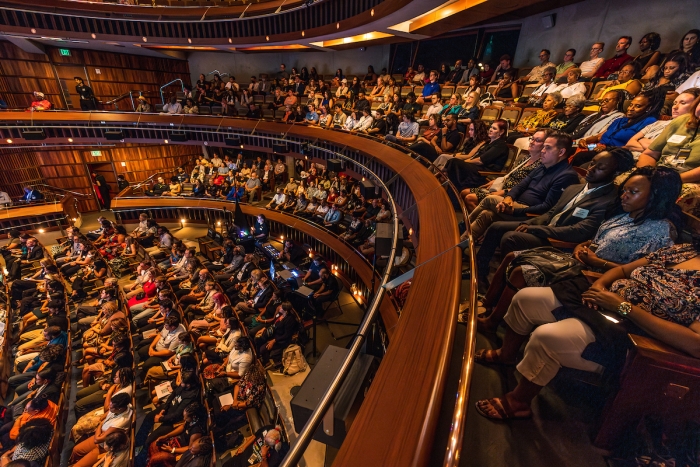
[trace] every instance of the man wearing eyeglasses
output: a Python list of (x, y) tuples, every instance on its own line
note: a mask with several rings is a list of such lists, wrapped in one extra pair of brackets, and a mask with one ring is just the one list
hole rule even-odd
[(549, 67), (553, 67), (556, 68), (556, 65), (549, 60), (551, 55), (549, 49), (542, 49), (539, 55), (540, 65), (534, 67), (527, 76), (525, 76), (519, 79), (518, 82), (523, 83), (541, 83), (543, 80), (545, 69)]
[(598, 56), (603, 52), (605, 43), (601, 42), (593, 43), (590, 53), (590, 60), (585, 61), (581, 63), (580, 68), (582, 72), (581, 74), (581, 78), (587, 81), (594, 76), (598, 69), (601, 67), (605, 60), (601, 57)]
[(576, 49), (568, 49), (566, 52), (562, 63), (556, 66), (556, 75), (555, 80), (558, 81), (562, 79), (565, 81), (566, 79), (566, 73), (571, 67), (575, 67), (574, 58), (576, 53)]
[(627, 51), (631, 44), (632, 40), (631, 36), (623, 36), (617, 41), (615, 52), (615, 56), (605, 61), (601, 67), (597, 71), (594, 76), (597, 78), (605, 78), (621, 69), (625, 64), (633, 60), (634, 57), (630, 56)]

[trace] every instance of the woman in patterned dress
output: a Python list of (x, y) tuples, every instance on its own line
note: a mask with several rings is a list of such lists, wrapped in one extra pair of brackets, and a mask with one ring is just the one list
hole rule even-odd
[[(499, 420), (531, 417), (531, 403), (543, 387), (548, 384), (562, 366), (600, 373), (605, 367), (582, 356), (589, 345), (604, 339), (605, 334), (602, 327), (593, 325), (598, 312), (625, 323), (607, 325), (625, 331), (628, 325), (634, 327), (634, 333), (645, 334), (692, 356), (700, 358), (700, 238), (696, 238), (693, 244), (681, 244), (661, 249), (629, 264), (609, 270), (586, 291), (580, 294), (583, 311), (570, 317), (563, 316), (556, 310), (562, 308), (561, 294), (548, 287), (526, 288), (517, 293), (505, 317), (507, 328), (502, 347), (494, 351), (481, 352), (482, 362), (499, 364), (514, 363), (521, 345), (530, 336), (523, 359), (516, 368), (523, 376), (516, 388), (502, 397), (481, 400), (476, 403), (478, 412), (485, 417)], [(621, 331), (619, 339), (626, 340), (626, 333)], [(575, 308), (567, 302), (565, 312)]]
[[(634, 170), (620, 187), (621, 204), (617, 213), (601, 224), (594, 238), (577, 246), (572, 256), (588, 270), (603, 272), (626, 265), (662, 248), (673, 245), (677, 230), (674, 225), (680, 217), (675, 201), (681, 185), (680, 177), (672, 169), (643, 167)], [(528, 287), (541, 287), (550, 285), (536, 267), (525, 264), (511, 269), (508, 265), (520, 252), (514, 252), (504, 258), (496, 273), (483, 302), (487, 316), (478, 318), (478, 329), (484, 332), (494, 332), (508, 310), (516, 290)], [(506, 274), (509, 283), (513, 288), (506, 286)]]

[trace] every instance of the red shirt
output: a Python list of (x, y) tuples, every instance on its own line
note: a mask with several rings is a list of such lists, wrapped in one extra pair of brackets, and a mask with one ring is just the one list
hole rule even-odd
[(595, 77), (605, 78), (609, 75), (618, 71), (624, 65), (628, 62), (633, 60), (633, 57), (626, 53), (619, 56), (615, 56), (605, 61), (595, 74)]

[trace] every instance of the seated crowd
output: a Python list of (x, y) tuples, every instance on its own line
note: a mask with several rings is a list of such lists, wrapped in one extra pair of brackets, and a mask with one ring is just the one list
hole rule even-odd
[[(286, 213), (305, 218), (335, 233), (340, 234), (342, 239), (357, 246), (362, 253), (371, 256), (374, 250), (374, 230), (377, 222), (390, 222), (392, 214), (388, 204), (382, 197), (368, 199), (363, 195), (360, 183), (343, 173), (338, 174), (328, 172), (325, 166), (313, 163), (307, 169), (299, 159), (290, 178), (287, 166), (280, 158), (275, 165), (259, 156), (256, 160), (245, 160), (240, 152), (235, 160), (226, 155), (222, 158), (216, 155), (208, 159), (203, 156), (194, 161), (193, 168), (189, 173), (182, 167), (178, 167), (167, 186), (163, 177), (159, 177), (145, 193), (149, 196), (181, 196), (233, 201), (264, 202), (263, 193), (269, 193), (271, 198), (265, 205), (267, 209)], [(151, 252), (159, 247), (169, 249), (172, 243), (172, 237), (165, 227), (158, 227), (155, 221), (144, 218), (137, 232), (137, 240)], [(267, 237), (269, 230), (265, 222), (253, 234), (259, 240)], [(108, 245), (108, 240), (100, 239), (96, 246)], [(134, 249), (136, 244), (132, 242), (127, 248)], [(122, 238), (114, 241), (122, 242)], [(116, 227), (123, 230), (123, 226)]]
[[(700, 30), (687, 32), (678, 49), (661, 55), (659, 34), (649, 33), (640, 40), (641, 54), (634, 58), (626, 53), (633, 39), (621, 36), (610, 59), (602, 59), (603, 43), (592, 44), (590, 59), (575, 65), (575, 50), (569, 49), (558, 66), (545, 48), (538, 54), (539, 64), (521, 77), (505, 55), (494, 70), (477, 68), (475, 59), (442, 70), (408, 69), (401, 84), (384, 72), (353, 79), (350, 87), (339, 69), (332, 81), (342, 92), (334, 94), (314, 70), (288, 73), (283, 67), (272, 85), (263, 80), (275, 93), (274, 111), (284, 109), (283, 120), (370, 134), (409, 148), (434, 164), (437, 176), (449, 178), (467, 207), (476, 256), (478, 281), (485, 311), (478, 319), (478, 331), (491, 336), (501, 325), (506, 331), (499, 348), (479, 350), (475, 361), (485, 365), (515, 365), (522, 377), (513, 391), (476, 402), (482, 416), (498, 420), (532, 417), (531, 402), (563, 366), (618, 378), (628, 349), (627, 332), (649, 336), (700, 359), (700, 233), (696, 231), (689, 240), (683, 221), (700, 214), (700, 102)], [(187, 346), (203, 350), (202, 360), (191, 369), (178, 369), (180, 400), (201, 404), (196, 373), (203, 363), (215, 362), (214, 342), (200, 331), (214, 328), (222, 337), (236, 330), (243, 335), (293, 308), (284, 302), (270, 312), (260, 306), (269, 282), (253, 264), (254, 258), (232, 246), (224, 265), (194, 266), (193, 251), (172, 249), (156, 261), (140, 264), (136, 283), (125, 288), (129, 321), (142, 332), (164, 325), (160, 335), (136, 344), (137, 360), (145, 362), (136, 379), (161, 378), (160, 361), (182, 358)], [(347, 180), (310, 176), (314, 168), (277, 188), (268, 208), (314, 218), (323, 206), (323, 223), (337, 211), (353, 216), (346, 238), (367, 244), (360, 234), (368, 224), (383, 220), (380, 200), (366, 201)], [(118, 307), (94, 308), (76, 312), (83, 330), (84, 363), (88, 368), (119, 349), (109, 324)], [(170, 403), (161, 411), (154, 411), (136, 437), (137, 444), (153, 455), (176, 430), (175, 421), (198, 420), (200, 407)], [(253, 171), (241, 159), (224, 163), (235, 165), (226, 196), (214, 189), (209, 195), (237, 200), (261, 187), (259, 163)], [(480, 119), (481, 83), (491, 83), (491, 98), (534, 110), (518, 121)], [(72, 241), (67, 259), (46, 272), (73, 277), (100, 265)], [(261, 83), (242, 91), (237, 84), (214, 78), (214, 91), (203, 75), (197, 85), (207, 95), (235, 89), (241, 99), (261, 90)], [(230, 353), (252, 351), (265, 361), (278, 341), (269, 348), (264, 341), (240, 337)], [(86, 445), (74, 450), (75, 460), (109, 449), (101, 431)], [(240, 407), (213, 407), (212, 430), (223, 430), (221, 415), (231, 409), (235, 419), (246, 406), (239, 391)], [(200, 178), (213, 172), (200, 161), (194, 172), (177, 176), (195, 182), (199, 196), (208, 196)], [(254, 363), (231, 378), (228, 367), (215, 379), (256, 378)], [(43, 350), (26, 363), (32, 369), (51, 362), (51, 356)], [(30, 337), (50, 342), (60, 338), (49, 328)], [(144, 218), (139, 228), (163, 238), (155, 223)], [(276, 170), (270, 162), (262, 172), (268, 182), (274, 181)], [(323, 291), (328, 273), (313, 261)], [(19, 279), (25, 259), (15, 259), (14, 279)], [(184, 283), (192, 287), (172, 294), (171, 285)], [(107, 409), (117, 417), (122, 409), (113, 400)], [(181, 190), (160, 182), (163, 195)], [(24, 284), (14, 293), (24, 301)], [(452, 89), (446, 102), (442, 102), (444, 88)], [(30, 238), (24, 238), (26, 254), (30, 254)], [(266, 235), (263, 216), (257, 231)], [(592, 96), (588, 82), (601, 88)], [(98, 334), (97, 345), (84, 335)], [(270, 290), (268, 300), (283, 300)], [(111, 345), (101, 350), (101, 339), (107, 339)], [(307, 112), (298, 101), (307, 98)], [(49, 280), (46, 291), (58, 287)], [(103, 236), (99, 247), (111, 242)], [(533, 93), (522, 96), (528, 85)]]
[[(292, 297), (289, 287), (280, 287), (265, 273), (269, 263), (260, 253), (247, 252), (230, 238), (225, 240), (222, 255), (215, 263), (172, 235), (168, 230), (143, 214), (133, 230), (100, 217), (101, 228), (85, 233), (71, 226), (66, 237), (50, 248), (44, 248), (35, 238), (15, 230), (0, 251), (11, 272), (8, 290), (13, 316), (13, 372), (8, 381), (12, 401), (5, 412), (0, 437), (3, 464), (18, 467), (41, 464), (63, 444), (51, 441), (64, 434), (63, 404), (69, 392), (71, 367), (79, 369), (78, 391), (74, 395), (76, 422), (67, 434), (74, 442), (69, 463), (79, 467), (127, 467), (132, 457), (135, 466), (208, 467), (215, 452), (232, 451), (222, 464), (231, 467), (255, 464), (278, 466), (288, 447), (284, 430), (274, 423), (259, 427), (250, 411), (260, 408), (269, 394), (264, 371), (281, 368), (282, 352), (304, 332), (299, 315), (322, 316), (325, 304), (335, 299), (341, 288), (330, 267), (319, 255), (310, 260), (302, 247), (287, 239), (278, 260), (308, 266), (302, 281), (316, 292), (308, 300)], [(351, 212), (354, 218), (371, 224), (380, 210), (376, 201)], [(255, 232), (266, 232), (264, 216), (259, 216)], [(242, 437), (238, 430), (250, 423), (252, 436)], [(347, 232), (347, 240), (362, 238), (356, 233)], [(143, 417), (136, 431), (136, 417)], [(71, 366), (71, 349), (76, 353)]]

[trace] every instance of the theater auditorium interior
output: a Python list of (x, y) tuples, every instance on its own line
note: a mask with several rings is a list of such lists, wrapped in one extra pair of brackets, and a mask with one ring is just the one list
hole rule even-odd
[(508, 0), (0, 0), (0, 467), (424, 467), (700, 467), (700, 21), (696, 0)]

